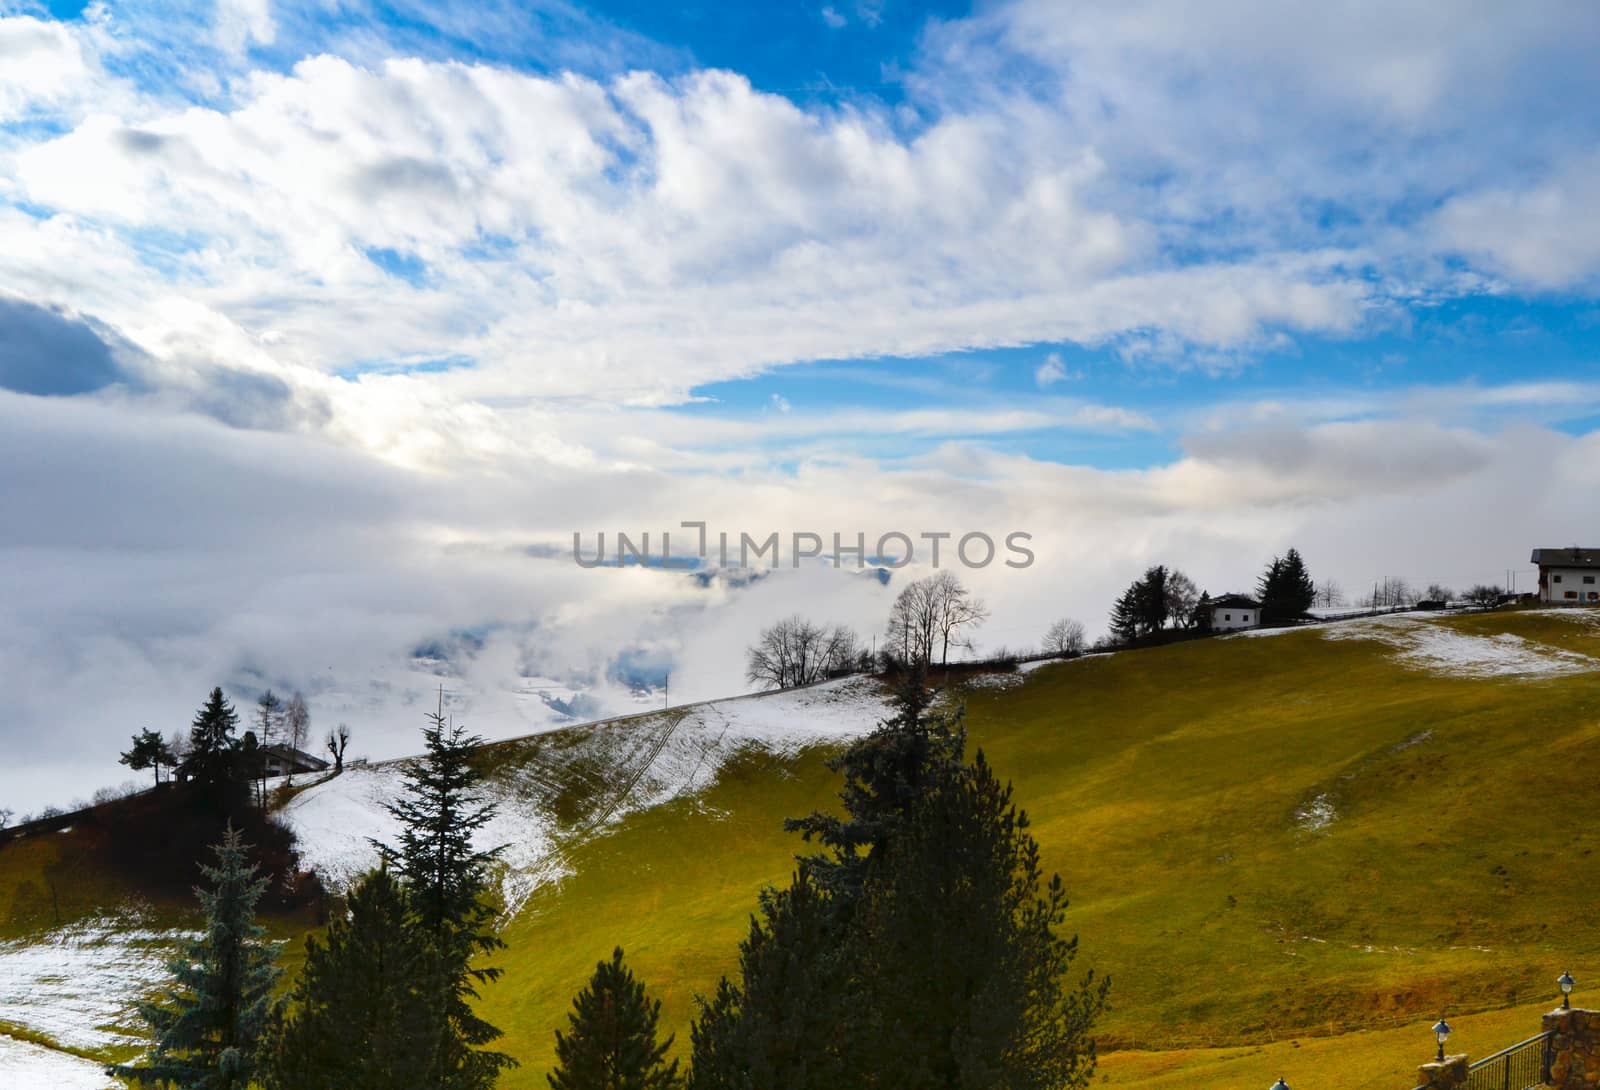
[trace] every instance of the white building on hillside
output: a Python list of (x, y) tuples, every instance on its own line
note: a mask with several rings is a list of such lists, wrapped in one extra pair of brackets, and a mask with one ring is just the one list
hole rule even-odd
[(1560, 604), (1600, 604), (1600, 548), (1535, 548), (1530, 559), (1538, 568), (1539, 601)]
[(1227, 631), (1255, 627), (1261, 622), (1260, 603), (1250, 597), (1239, 594), (1228, 594), (1209, 601), (1210, 623), (1212, 631)]

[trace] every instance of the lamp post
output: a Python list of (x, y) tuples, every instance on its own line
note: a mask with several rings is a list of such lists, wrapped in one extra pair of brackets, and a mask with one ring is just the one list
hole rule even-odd
[(1575, 985), (1575, 981), (1568, 972), (1564, 971), (1557, 981), (1563, 996), (1562, 1005), (1562, 1009), (1570, 1009), (1570, 993)]
[(1437, 1062), (1443, 1062), (1445, 1058), (1445, 1044), (1452, 1031), (1447, 1022), (1442, 1018), (1431, 1028), (1438, 1042)]

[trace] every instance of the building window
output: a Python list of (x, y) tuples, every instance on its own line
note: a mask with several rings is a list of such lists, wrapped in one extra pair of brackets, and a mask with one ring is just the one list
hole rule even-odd
[(1591, 585), (1595, 583), (1595, 577), (1591, 575), (1585, 575), (1583, 578), (1583, 583), (1587, 585)]
[(1553, 576), (1553, 582), (1558, 583), (1563, 582), (1562, 577), (1559, 573)]
[(1230, 614), (1225, 614), (1224, 620), (1232, 621), (1232, 616), (1230, 612)]
[(1564, 595), (1564, 599), (1578, 599), (1578, 592), (1574, 591), (1566, 591)]

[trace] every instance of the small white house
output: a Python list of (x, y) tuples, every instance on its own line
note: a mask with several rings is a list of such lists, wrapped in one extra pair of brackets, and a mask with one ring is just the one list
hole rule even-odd
[(1259, 625), (1261, 620), (1260, 603), (1248, 596), (1237, 594), (1228, 594), (1209, 601), (1210, 626), (1213, 631), (1226, 631), (1249, 628)]
[(1531, 560), (1538, 568), (1539, 601), (1571, 605), (1582, 604), (1600, 605), (1600, 549), (1569, 547), (1565, 548), (1542, 548), (1533, 550)]

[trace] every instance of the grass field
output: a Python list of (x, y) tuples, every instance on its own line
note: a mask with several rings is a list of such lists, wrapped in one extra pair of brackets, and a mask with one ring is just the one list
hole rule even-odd
[[(1358, 622), (1267, 637), (1216, 639), (1050, 665), (1004, 683), (963, 689), (972, 744), (983, 749), (1031, 814), (1047, 867), (1063, 874), (1073, 898), (1068, 925), (1081, 936), (1083, 962), (1113, 977), (1113, 1006), (1101, 1027), (1104, 1085), (1265, 1087), (1282, 1073), (1296, 1089), (1405, 1087), (1432, 1048), (1426, 1027), (1443, 1012), (1459, 1027), (1453, 1047), (1481, 1055), (1533, 1034), (1563, 968), (1600, 989), (1600, 938), (1587, 915), (1600, 875), (1593, 786), (1600, 763), (1600, 676), (1574, 655), (1600, 657), (1600, 627), (1592, 615), (1513, 612), (1435, 620), (1394, 632)], [(787, 878), (798, 842), (781, 831), (781, 819), (829, 804), (837, 785), (820, 748), (783, 758), (752, 748), (697, 794), (625, 816), (598, 835), (562, 844), (572, 874), (539, 890), (505, 930), (504, 979), (488, 988), (483, 1007), (523, 1066), (502, 1081), (507, 1090), (542, 1087), (557, 1025), (594, 964), (617, 944), (664, 1003), (664, 1021), (685, 1047), (694, 998), (730, 968), (760, 887)], [(18, 861), (0, 851), (0, 927), (16, 912)], [(1418, 633), (1431, 641), (1429, 655), (1407, 650)], [(86, 900), (111, 896), (85, 878)]]
[[(1590, 891), (1600, 877), (1591, 783), (1600, 764), (1600, 674), (1483, 677), (1402, 662), (1391, 644), (1306, 630), (1267, 638), (1213, 640), (1047, 666), (1012, 687), (973, 687), (964, 694), (972, 740), (1015, 785), (1052, 867), (1067, 879), (1085, 963), (1112, 974), (1114, 1005), (1102, 1028), (1108, 1080), (1138, 1082), (1159, 1071), (1168, 1086), (1201, 1085), (1221, 1067), (1251, 1070), (1251, 1055), (1288, 1063), (1286, 1037), (1319, 1058), (1317, 1086), (1364, 1086), (1365, 1071), (1411, 1074), (1433, 1018), (1543, 1002), (1560, 970), (1600, 970), (1600, 936), (1585, 923)], [(785, 878), (796, 843), (778, 830), (781, 818), (827, 802), (835, 783), (818, 758), (772, 768), (737, 767), (699, 798), (639, 815), (579, 850), (576, 876), (543, 892), (508, 932), (507, 976), (485, 1003), (527, 1065), (507, 1086), (539, 1086), (563, 1007), (596, 960), (620, 942), (664, 1000), (666, 1021), (683, 1036), (693, 1002), (729, 964), (760, 885)], [(1575, 617), (1509, 613), (1438, 620), (1433, 626), (1479, 638), (1511, 633), (1542, 647), (1600, 656), (1600, 628)], [(1503, 1040), (1484, 1029), (1483, 1053), (1535, 1032), (1536, 1017), (1508, 1016)]]

